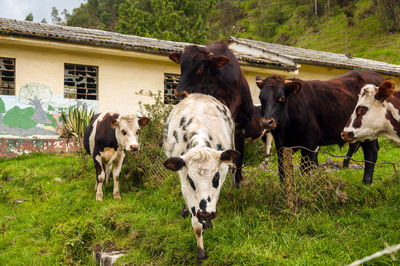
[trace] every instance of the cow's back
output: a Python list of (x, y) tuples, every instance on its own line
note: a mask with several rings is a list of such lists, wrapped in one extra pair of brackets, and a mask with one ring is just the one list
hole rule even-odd
[(193, 137), (196, 138), (196, 135), (206, 138), (206, 142), (208, 142), (211, 147), (219, 150), (232, 149), (234, 145), (233, 146), (234, 123), (227, 107), (213, 97), (208, 95), (193, 93), (180, 102), (171, 112), (167, 120), (166, 125), (164, 144), (164, 148), (168, 157), (180, 156), (197, 143), (193, 143)]
[(298, 94), (288, 98), (288, 120), (286, 124), (284, 132), (286, 143), (293, 145), (301, 145), (304, 139), (308, 137), (312, 131), (311, 137), (315, 137), (319, 139), (318, 145), (323, 145), (340, 144), (344, 142), (340, 137), (340, 132), (345, 125), (353, 110), (357, 102), (358, 94), (360, 90), (364, 85), (372, 83), (378, 85), (383, 81), (383, 77), (371, 70), (361, 69), (352, 71), (341, 76), (325, 81), (320, 81), (316, 80), (310, 81), (295, 80), (302, 83), (301, 89)]

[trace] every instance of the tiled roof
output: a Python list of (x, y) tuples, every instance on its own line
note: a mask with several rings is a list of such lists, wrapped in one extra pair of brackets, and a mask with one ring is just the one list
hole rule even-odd
[[(67, 42), (95, 46), (113, 48), (141, 52), (166, 55), (173, 52), (182, 51), (184, 47), (192, 43), (176, 42), (156, 39), (99, 30), (76, 27), (64, 26), (41, 23), (4, 18), (0, 18), (0, 35), (8, 35)], [(288, 70), (296, 70), (295, 64), (287, 64), (278, 60), (271, 60), (260, 58), (254, 58), (250, 56), (238, 56), (240, 61), (245, 62), (260, 67)]]
[[(400, 65), (391, 64), (383, 62), (353, 57), (349, 57), (343, 54), (333, 53), (313, 50), (271, 43), (257, 41), (246, 39), (230, 37), (229, 44), (234, 44), (260, 50), (267, 53), (272, 53), (278, 55), (282, 55), (291, 59), (295, 62), (301, 64), (305, 64), (325, 66), (339, 68), (347, 69), (366, 68), (371, 69), (379, 73), (386, 75), (400, 76)], [(256, 57), (249, 53), (248, 56)]]

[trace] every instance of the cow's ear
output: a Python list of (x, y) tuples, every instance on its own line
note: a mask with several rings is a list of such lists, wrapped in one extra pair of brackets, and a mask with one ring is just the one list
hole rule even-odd
[(385, 81), (379, 85), (378, 91), (375, 95), (375, 98), (379, 101), (383, 102), (385, 100), (390, 96), (391, 96), (395, 89), (395, 84), (394, 82), (390, 80), (387, 80)]
[(164, 162), (164, 166), (168, 169), (174, 171), (179, 171), (183, 166), (184, 168), (185, 164), (184, 160), (179, 157), (171, 157)]
[(284, 80), (285, 84), (287, 95), (291, 95), (289, 94), (295, 95), (300, 91), (301, 87), (301, 83), (300, 83), (296, 81), (288, 80)]
[(138, 122), (140, 127), (147, 125), (149, 121), (149, 118), (145, 117), (140, 117)]
[(169, 55), (170, 60), (174, 61), (175, 63), (180, 64), (180, 58), (182, 54), (183, 53), (177, 52), (175, 53), (173, 53)]
[(110, 127), (112, 128), (116, 128), (114, 127), (118, 126), (118, 121), (116, 116), (112, 116), (110, 119)]
[(259, 88), (262, 89), (263, 85), (264, 85), (264, 81), (261, 75), (257, 74), (256, 77), (256, 83)]
[(237, 150), (233, 150), (229, 149), (231, 150), (226, 150), (221, 153), (220, 158), (221, 162), (223, 162), (231, 165), (234, 164), (239, 157), (240, 156), (240, 152), (236, 151)]
[(228, 57), (222, 56), (212, 56), (211, 59), (212, 63), (218, 67), (221, 67), (227, 64), (230, 60)]

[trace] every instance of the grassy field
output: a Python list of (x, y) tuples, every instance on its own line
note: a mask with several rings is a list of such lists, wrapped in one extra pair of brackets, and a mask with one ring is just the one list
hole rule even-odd
[[(121, 178), (121, 200), (113, 200), (112, 195), (112, 182), (104, 187), (104, 202), (95, 202), (94, 179), (94, 169), (89, 157), (81, 157), (75, 154), (31, 154), (12, 159), (0, 159), (0, 265), (23, 265), (92, 264), (92, 250), (122, 250), (128, 254), (119, 259), (118, 263), (157, 264), (194, 264), (197, 249), (189, 218), (183, 219), (179, 215), (183, 202), (177, 175), (163, 170), (162, 178), (146, 175), (140, 180)], [(214, 220), (214, 228), (205, 232), (205, 246), (208, 257), (204, 264), (224, 265), (229, 264), (298, 265), (333, 265), (346, 264), (392, 245), (400, 243), (400, 179), (394, 175), (392, 165), (377, 165), (374, 182), (370, 187), (361, 184), (363, 171), (351, 169), (330, 172), (318, 170), (318, 175), (306, 178), (296, 174), (296, 196), (299, 203), (295, 211), (288, 208), (285, 193), (276, 176), (276, 155), (272, 157), (270, 168), (263, 172), (257, 168), (262, 159), (262, 147), (259, 143), (248, 145), (247, 159), (244, 170), (246, 178), (240, 190), (231, 190), (229, 178), (223, 188), (218, 206), (220, 215)], [(388, 141), (382, 139), (379, 160), (392, 162), (400, 158), (400, 148)], [(373, 264), (399, 265), (399, 259), (393, 260), (389, 255), (373, 260)], [(347, 149), (333, 146), (323, 150), (339, 155), (344, 155)], [(321, 154), (319, 162), (324, 162), (328, 155)], [(358, 151), (354, 159), (362, 159), (362, 152)], [(293, 164), (298, 162), (297, 154)]]

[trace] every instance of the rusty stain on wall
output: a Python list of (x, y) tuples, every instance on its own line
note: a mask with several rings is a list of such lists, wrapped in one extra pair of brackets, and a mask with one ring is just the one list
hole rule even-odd
[(48, 139), (38, 139), (16, 138), (0, 138), (0, 158), (6, 157), (7, 158), (15, 157), (19, 155), (26, 154), (33, 152), (44, 152), (48, 153), (63, 152), (76, 152), (77, 148), (76, 142), (71, 138), (68, 142), (66, 138)]

